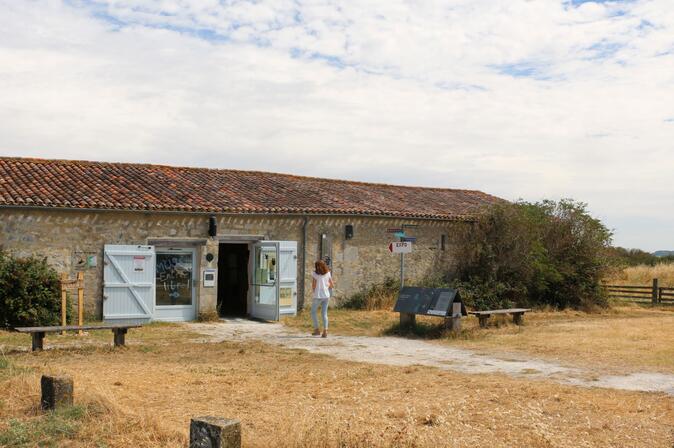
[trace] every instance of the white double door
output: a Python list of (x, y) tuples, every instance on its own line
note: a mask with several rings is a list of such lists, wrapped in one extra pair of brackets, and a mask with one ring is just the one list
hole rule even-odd
[(156, 248), (152, 246), (130, 245), (106, 245), (104, 249), (104, 286), (103, 317), (106, 322), (133, 323), (143, 323), (151, 320), (170, 321), (187, 321), (196, 319), (196, 305), (197, 265), (196, 250), (192, 248)]
[(253, 318), (275, 321), (283, 314), (295, 314), (297, 310), (297, 241), (260, 241), (252, 245), (251, 269), (252, 273), (250, 288), (252, 298), (249, 313)]

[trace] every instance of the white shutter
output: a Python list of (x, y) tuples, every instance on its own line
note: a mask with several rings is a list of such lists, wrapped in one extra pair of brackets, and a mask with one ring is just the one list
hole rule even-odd
[(280, 257), (280, 270), (279, 277), (280, 283), (279, 296), (279, 307), (280, 314), (296, 314), (297, 310), (297, 272), (298, 268), (297, 245), (297, 241), (279, 241)]
[(104, 249), (103, 317), (106, 322), (125, 323), (141, 323), (149, 321), (153, 317), (155, 286), (155, 251), (153, 246), (123, 245), (106, 245)]

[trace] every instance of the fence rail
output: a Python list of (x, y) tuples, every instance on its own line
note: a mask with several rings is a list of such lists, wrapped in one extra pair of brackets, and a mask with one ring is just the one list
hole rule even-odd
[(648, 286), (638, 285), (611, 285), (605, 284), (603, 285), (611, 299), (641, 303), (663, 304), (668, 303), (674, 304), (674, 288), (668, 287), (659, 287), (658, 283), (658, 279), (653, 279), (652, 284)]

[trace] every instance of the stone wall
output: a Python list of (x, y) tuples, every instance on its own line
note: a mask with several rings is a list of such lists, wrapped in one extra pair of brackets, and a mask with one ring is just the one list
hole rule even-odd
[[(196, 245), (202, 268), (217, 268), (218, 239), (207, 238), (208, 216), (193, 214), (107, 211), (82, 211), (5, 208), (0, 210), (0, 246), (20, 256), (34, 255), (47, 258), (49, 263), (59, 272), (67, 272), (73, 277), (79, 269), (85, 272), (85, 305), (90, 316), (100, 318), (102, 313), (103, 246), (107, 244), (147, 244), (154, 241), (177, 241)], [(310, 216), (306, 218), (307, 244), (304, 287), (306, 302), (311, 300), (311, 273), (314, 261), (319, 258), (320, 234), (331, 236), (334, 277), (337, 283), (336, 298), (342, 299), (389, 277), (399, 278), (399, 256), (388, 253), (387, 244), (394, 239), (385, 230), (405, 223), (418, 225), (407, 233), (418, 238), (413, 253), (406, 256), (406, 283), (412, 284), (425, 276), (451, 268), (453, 261), (451, 239), (457, 227), (466, 224), (428, 220), (401, 220), (393, 218)], [(305, 217), (285, 217), (241, 215), (223, 215), (218, 217), (218, 237), (242, 235), (258, 235), (270, 240), (298, 241), (298, 263), (302, 258), (302, 245)], [(203, 288), (198, 289), (199, 311), (214, 310), (217, 300), (217, 288)], [(97, 265), (93, 267), (80, 267), (78, 260), (86, 260), (87, 254), (96, 256)], [(345, 227), (348, 223), (354, 226), (354, 238), (345, 240)], [(440, 249), (441, 234), (449, 235), (446, 251)], [(210, 263), (206, 259), (207, 252), (216, 256)], [(298, 277), (298, 289), (303, 286)]]

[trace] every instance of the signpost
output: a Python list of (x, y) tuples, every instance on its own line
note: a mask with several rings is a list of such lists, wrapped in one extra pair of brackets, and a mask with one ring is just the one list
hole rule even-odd
[(418, 226), (415, 224), (404, 224), (399, 228), (388, 228), (386, 233), (391, 233), (400, 240), (396, 242), (391, 242), (388, 246), (389, 251), (392, 253), (400, 253), (400, 282), (401, 290), (404, 286), (404, 253), (412, 253), (412, 243), (416, 241), (416, 237), (408, 237), (405, 233), (405, 228), (414, 227)]

